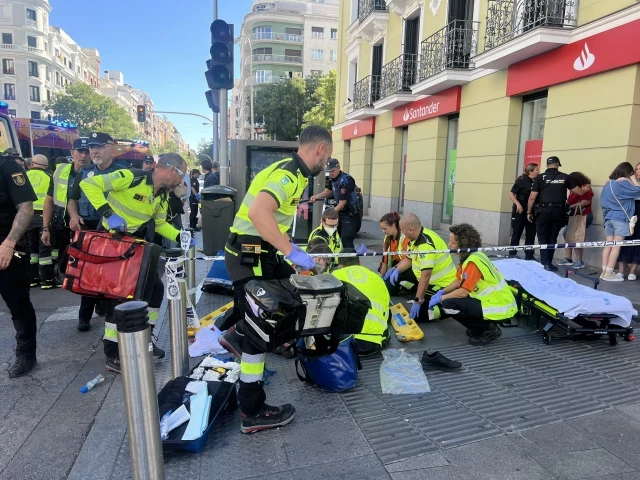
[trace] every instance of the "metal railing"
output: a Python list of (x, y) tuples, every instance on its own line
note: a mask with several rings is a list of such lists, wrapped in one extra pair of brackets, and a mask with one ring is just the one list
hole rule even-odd
[(488, 0), (488, 8), (485, 37), (485, 52), (531, 30), (542, 26), (563, 28), (576, 25), (576, 17), (578, 0)]
[(304, 39), (304, 35), (299, 35), (283, 33), (279, 32), (259, 32), (251, 34), (251, 41), (279, 41), (293, 43), (303, 43)]
[(416, 83), (417, 78), (418, 54), (403, 54), (382, 67), (380, 94), (381, 99), (398, 92), (403, 92), (410, 91), (410, 87)]
[(359, 21), (362, 21), (368, 16), (375, 11), (385, 12), (389, 11), (385, 0), (359, 0), (358, 5), (358, 17)]
[(380, 99), (380, 89), (381, 75), (370, 75), (355, 83), (354, 89), (353, 108), (355, 110), (362, 108), (373, 106), (373, 103)]
[(470, 65), (470, 59), (477, 51), (477, 34), (479, 22), (454, 20), (445, 27), (426, 39), (421, 44), (421, 49), (418, 81), (422, 81), (447, 69), (467, 69)]
[(303, 56), (272, 55), (274, 54), (255, 54), (251, 57), (253, 62), (269, 63), (276, 63), (299, 64), (303, 64)]

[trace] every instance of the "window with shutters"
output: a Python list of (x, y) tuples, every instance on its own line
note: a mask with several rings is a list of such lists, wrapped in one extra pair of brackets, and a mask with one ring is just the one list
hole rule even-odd
[(312, 27), (312, 37), (319, 38), (323, 38), (324, 36), (324, 28), (320, 27)]

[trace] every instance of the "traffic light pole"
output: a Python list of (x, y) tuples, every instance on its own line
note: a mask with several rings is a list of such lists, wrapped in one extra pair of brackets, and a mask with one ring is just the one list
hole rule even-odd
[[(219, 144), (220, 140), (218, 124), (218, 113), (212, 112), (213, 116), (213, 120), (212, 122), (213, 126), (212, 157), (214, 161), (219, 161)], [(213, 19), (214, 21), (218, 19), (218, 0), (213, 0)], [(222, 170), (220, 175), (223, 175)], [(226, 186), (226, 183), (222, 184)]]
[(227, 185), (228, 171), (228, 112), (228, 89), (220, 89), (220, 98), (219, 102), (220, 112), (220, 135), (221, 145), (219, 151), (220, 179), (220, 185)]

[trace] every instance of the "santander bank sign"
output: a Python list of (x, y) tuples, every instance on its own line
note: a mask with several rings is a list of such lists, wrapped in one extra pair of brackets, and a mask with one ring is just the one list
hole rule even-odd
[(421, 100), (416, 101), (404, 106), (396, 108), (393, 112), (392, 127), (399, 127), (413, 123), (422, 121), (460, 111), (461, 87), (458, 86), (430, 96)]

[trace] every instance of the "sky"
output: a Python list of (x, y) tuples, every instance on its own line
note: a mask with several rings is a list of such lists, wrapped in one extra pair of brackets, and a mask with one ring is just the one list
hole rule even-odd
[[(61, 27), (77, 43), (84, 48), (97, 48), (102, 59), (101, 71), (115, 70), (123, 72), (125, 82), (148, 93), (153, 100), (155, 110), (191, 112), (211, 118), (211, 112), (206, 102), (205, 93), (208, 88), (204, 75), (210, 47), (210, 25), (213, 20), (213, 0), (184, 0), (180, 2), (165, 0), (111, 0), (107, 1), (67, 0), (49, 0), (52, 7), (49, 25)], [(167, 115), (193, 149), (202, 138), (211, 139), (211, 125), (202, 125), (204, 120), (193, 117), (174, 115)], [(234, 25), (237, 37), (245, 14), (249, 12), (253, 0), (218, 0), (218, 17)], [(236, 79), (239, 78), (239, 50), (236, 45), (235, 60)]]

